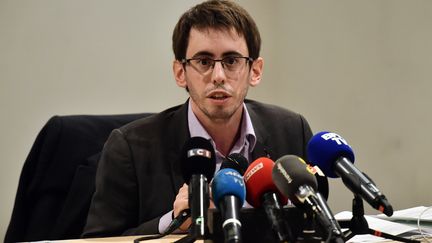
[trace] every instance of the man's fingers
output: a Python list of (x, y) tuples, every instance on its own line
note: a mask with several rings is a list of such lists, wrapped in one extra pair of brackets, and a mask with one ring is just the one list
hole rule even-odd
[(180, 188), (175, 200), (173, 204), (173, 209), (174, 217), (177, 217), (179, 213), (185, 209), (189, 208), (188, 201), (188, 187), (186, 184), (182, 184), (184, 185)]

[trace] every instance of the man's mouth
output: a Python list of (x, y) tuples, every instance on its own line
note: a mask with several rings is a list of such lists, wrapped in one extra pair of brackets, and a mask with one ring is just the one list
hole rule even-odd
[(215, 95), (211, 95), (210, 98), (218, 100), (222, 100), (228, 98), (228, 96), (224, 94), (213, 94)]
[(208, 93), (208, 96), (207, 97), (214, 100), (219, 100), (221, 101), (226, 99), (230, 97), (231, 97), (229, 93), (224, 91), (218, 90), (213, 90), (212, 92)]

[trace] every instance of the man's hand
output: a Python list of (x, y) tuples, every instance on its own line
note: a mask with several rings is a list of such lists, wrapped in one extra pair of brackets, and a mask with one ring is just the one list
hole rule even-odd
[[(189, 208), (188, 199), (188, 185), (186, 184), (182, 184), (184, 185), (180, 188), (173, 205), (173, 210), (174, 218), (178, 216), (182, 211)], [(182, 231), (187, 231), (191, 224), (191, 219), (190, 217), (178, 228)], [(210, 203), (209, 208), (215, 208), (215, 206), (211, 197), (211, 189), (210, 192)]]
[[(175, 200), (173, 204), (173, 210), (174, 218), (178, 216), (180, 213), (182, 211), (189, 208), (188, 201), (188, 185), (186, 184), (182, 184), (184, 185), (180, 188)], [(182, 231), (187, 231), (191, 224), (191, 220), (190, 217), (178, 228)]]

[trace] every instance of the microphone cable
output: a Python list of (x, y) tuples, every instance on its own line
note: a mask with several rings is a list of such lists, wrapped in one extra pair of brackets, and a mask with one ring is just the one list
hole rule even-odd
[(172, 233), (183, 224), (186, 220), (186, 219), (190, 217), (190, 209), (186, 209), (182, 211), (181, 212), (176, 218), (175, 217), (164, 232), (160, 234), (144, 236), (133, 240), (134, 243), (138, 243), (142, 241), (157, 239), (161, 238)]

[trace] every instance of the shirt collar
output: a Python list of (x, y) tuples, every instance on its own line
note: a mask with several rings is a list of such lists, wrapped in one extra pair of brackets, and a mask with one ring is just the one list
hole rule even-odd
[[(243, 110), (244, 112), (242, 118), (240, 130), (240, 135), (238, 139), (234, 145), (230, 153), (238, 153), (244, 148), (246, 143), (248, 143), (248, 151), (249, 155), (253, 150), (255, 146), (256, 142), (256, 137), (252, 122), (245, 103), (243, 103)], [(202, 125), (192, 110), (190, 99), (188, 105), (188, 122), (189, 130), (191, 137), (199, 136), (208, 139), (215, 149), (216, 146), (214, 141)]]

